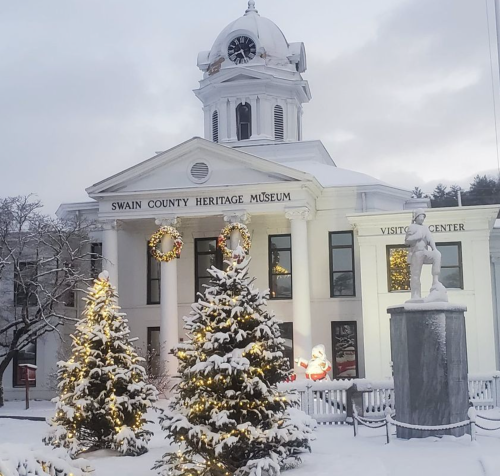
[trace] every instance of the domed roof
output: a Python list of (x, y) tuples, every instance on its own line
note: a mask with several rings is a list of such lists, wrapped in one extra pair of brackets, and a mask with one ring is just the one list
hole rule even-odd
[(213, 63), (222, 57), (227, 56), (227, 48), (229, 43), (238, 35), (247, 35), (255, 41), (257, 48), (257, 57), (265, 58), (266, 64), (273, 64), (277, 66), (283, 66), (292, 64), (289, 57), (291, 53), (289, 45), (283, 33), (275, 23), (268, 19), (261, 16), (255, 8), (255, 0), (248, 1), (248, 8), (243, 16), (235, 20), (225, 27), (219, 35), (213, 45), (208, 58), (209, 63)]

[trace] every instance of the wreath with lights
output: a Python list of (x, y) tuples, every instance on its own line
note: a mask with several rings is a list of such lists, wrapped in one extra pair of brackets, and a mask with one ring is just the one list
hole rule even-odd
[(243, 224), (239, 223), (233, 223), (227, 225), (221, 232), (221, 234), (219, 235), (217, 244), (226, 258), (231, 258), (234, 251), (227, 247), (227, 240), (229, 240), (230, 236), (233, 231), (239, 231), (243, 240), (243, 244), (242, 247), (245, 253), (248, 254), (251, 246), (250, 234), (247, 227)]
[[(152, 235), (149, 241), (149, 246), (151, 254), (155, 257), (155, 259), (161, 262), (169, 262), (178, 257), (179, 259), (183, 245), (182, 237), (177, 229), (171, 226), (162, 226), (159, 230)], [(168, 235), (172, 237), (174, 241), (173, 249), (165, 253), (159, 250), (157, 246), (161, 241), (163, 237)]]

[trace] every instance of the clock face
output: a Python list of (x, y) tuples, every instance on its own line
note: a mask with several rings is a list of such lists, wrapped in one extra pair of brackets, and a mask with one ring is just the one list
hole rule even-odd
[(256, 46), (254, 41), (250, 38), (246, 36), (239, 36), (232, 40), (228, 47), (228, 55), (230, 60), (236, 64), (248, 63), (250, 61), (255, 57), (256, 53)]

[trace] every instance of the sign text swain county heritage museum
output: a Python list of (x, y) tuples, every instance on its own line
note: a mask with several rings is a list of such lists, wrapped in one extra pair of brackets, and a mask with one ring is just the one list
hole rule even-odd
[(161, 199), (122, 201), (112, 202), (111, 207), (112, 211), (121, 210), (133, 210), (150, 209), (173, 208), (183, 208), (191, 206), (201, 207), (206, 206), (210, 206), (253, 203), (271, 203), (291, 201), (291, 193), (276, 193), (260, 192), (262, 193), (251, 194), (248, 201), (244, 201), (244, 195), (197, 197)]

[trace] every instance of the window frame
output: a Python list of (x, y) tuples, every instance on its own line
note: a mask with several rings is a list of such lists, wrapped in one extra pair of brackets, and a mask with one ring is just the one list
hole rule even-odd
[(215, 143), (219, 143), (219, 115), (218, 110), (215, 110), (212, 114), (212, 141)]
[[(285, 233), (283, 234), (276, 234), (268, 235), (268, 278), (269, 288), (270, 292), (269, 297), (270, 300), (293, 300), (293, 263), (292, 248), (293, 246), (291, 233)], [(277, 237), (284, 237), (286, 236), (290, 237), (290, 248), (278, 248), (277, 251), (290, 251), (290, 265), (291, 269), (287, 276), (291, 276), (290, 297), (272, 297), (272, 278), (275, 274), (272, 271), (272, 250), (271, 246), (272, 242), (272, 238)], [(277, 273), (276, 276), (280, 276)]]
[[(339, 380), (359, 378), (359, 353), (358, 330), (357, 321), (346, 321), (331, 321), (331, 328), (332, 350), (332, 371), (333, 379), (339, 379)], [(337, 376), (337, 361), (335, 337), (335, 327), (338, 326), (339, 327), (343, 325), (353, 325), (354, 329), (355, 343), (355, 352), (356, 372), (356, 376)]]
[[(18, 375), (19, 356), (19, 352), (23, 352), (24, 348), (20, 350), (16, 351), (12, 360), (13, 366), (12, 365), (13, 370), (12, 374), (13, 382), (13, 388), (24, 388), (26, 385), (25, 381), (18, 381), (17, 375)], [(35, 347), (34, 356), (35, 354), (35, 360), (33, 365), (37, 365), (37, 352), (38, 348), (36, 341), (27, 345), (33, 344)], [(29, 382), (29, 387), (32, 387), (36, 388), (36, 382), (37, 384), (36, 377), (34, 381)]]
[[(441, 269), (452, 269), (458, 267), (459, 273), (460, 283), (461, 287), (455, 288), (445, 288), (450, 290), (457, 289), (464, 290), (463, 269), (462, 242), (458, 241), (452, 241), (450, 242), (436, 242), (436, 247), (443, 246), (457, 246), (458, 250), (458, 259), (459, 263), (458, 266), (443, 266), (441, 263)], [(410, 282), (407, 290), (391, 290), (391, 284), (390, 251), (391, 249), (404, 248), (409, 248), (409, 246), (404, 244), (398, 245), (386, 245), (386, 258), (387, 280), (387, 285), (388, 293), (394, 293), (409, 292), (411, 291)], [(407, 266), (408, 270), (410, 266), (408, 262)]]
[[(330, 286), (330, 298), (349, 298), (356, 297), (356, 278), (355, 267), (354, 244), (354, 234), (352, 230), (347, 230), (345, 231), (330, 231), (328, 234), (329, 260)], [(353, 278), (353, 294), (349, 295), (334, 295), (334, 284), (333, 273), (343, 273), (352, 272)], [(351, 249), (352, 266), (352, 270), (345, 270), (343, 271), (333, 270), (333, 249), (350, 249)], [(334, 245), (333, 247), (331, 237), (336, 234), (351, 234), (351, 245)]]
[(462, 290), (464, 289), (463, 270), (462, 246), (462, 242), (458, 241), (451, 242), (436, 242), (436, 247), (443, 246), (457, 246), (458, 250), (458, 266), (444, 266), (441, 262), (441, 269), (445, 268), (446, 269), (453, 269), (458, 267), (459, 271), (460, 287), (450, 288), (445, 288), (452, 290), (458, 289)]
[[(274, 106), (273, 111), (274, 133), (274, 140), (276, 141), (283, 142), (285, 139), (285, 123), (284, 110), (281, 105), (278, 104)], [(277, 121), (281, 120), (280, 125)]]
[[(203, 293), (203, 289), (199, 289), (199, 278), (208, 278), (205, 276), (200, 277), (199, 274), (198, 256), (212, 255), (215, 254), (215, 265), (218, 269), (222, 269), (224, 266), (224, 258), (220, 249), (217, 245), (217, 237), (202, 237), (194, 239), (194, 247), (195, 283), (194, 290), (195, 302), (198, 298), (198, 293)], [(202, 241), (215, 241), (215, 253), (207, 251), (202, 252), (198, 252), (198, 243)]]
[[(294, 365), (295, 351), (294, 347), (293, 328), (293, 321), (285, 321), (287, 322), (282, 322), (278, 324), (278, 325), (280, 329), (280, 335), (284, 340), (283, 335), (283, 331), (286, 326), (290, 326), (291, 330), (291, 343), (292, 341), (291, 349), (291, 353), (290, 368), (293, 372), (295, 366)], [(286, 353), (286, 348), (284, 344), (285, 350)], [(284, 356), (285, 358), (285, 353)]]
[[(90, 271), (92, 279), (96, 279), (102, 271), (102, 242), (92, 242), (90, 250)], [(97, 263), (100, 263), (100, 271), (98, 271)], [(96, 248), (100, 248), (100, 253), (96, 252)]]
[[(160, 265), (159, 278), (151, 278), (151, 263), (154, 258), (151, 253), (149, 247), (149, 243), (146, 243), (147, 263), (147, 277), (146, 275), (147, 283), (147, 300), (146, 298), (147, 305), (157, 305), (161, 304), (161, 263), (157, 262), (154, 264)], [(152, 281), (159, 281), (159, 297), (158, 302), (153, 301), (151, 298)]]
[[(19, 280), (20, 278), (15, 276), (19, 273), (20, 274), (27, 267), (34, 266), (34, 278), (37, 278), (38, 270), (37, 261), (16, 261), (16, 265), (14, 267), (14, 307), (36, 307), (38, 303), (35, 294), (28, 292), (24, 297), (22, 302), (20, 302), (19, 289), (20, 285)], [(38, 280), (30, 278), (31, 281), (35, 282)], [(21, 269), (21, 265), (25, 265), (25, 268)], [(22, 292), (24, 293), (24, 289)]]
[[(152, 327), (147, 327), (147, 340), (146, 345), (147, 359), (146, 363), (147, 367), (147, 371), (149, 375), (153, 375), (156, 377), (160, 376), (158, 375), (154, 375), (153, 372), (152, 364), (151, 359), (152, 355), (151, 342), (152, 332), (156, 332), (160, 333), (160, 326), (150, 326)], [(158, 357), (160, 357), (160, 350), (162, 349), (158, 349)]]
[[(410, 281), (408, 281), (408, 289), (402, 290), (391, 290), (391, 279), (390, 254), (390, 250), (392, 249), (405, 248), (409, 249), (409, 246), (404, 244), (396, 244), (394, 245), (386, 245), (386, 260), (387, 282), (387, 289), (388, 293), (397, 293), (410, 292)], [(407, 263), (407, 267), (409, 270), (409, 263)]]
[[(238, 104), (236, 108), (236, 119), (237, 139), (238, 141), (249, 140), (251, 139), (253, 133), (252, 128), (252, 115), (253, 113), (251, 105), (246, 101)], [(244, 107), (247, 107), (249, 112), (249, 122), (241, 121), (241, 114), (240, 110)], [(248, 124), (248, 137), (242, 138), (242, 131), (241, 124)]]

